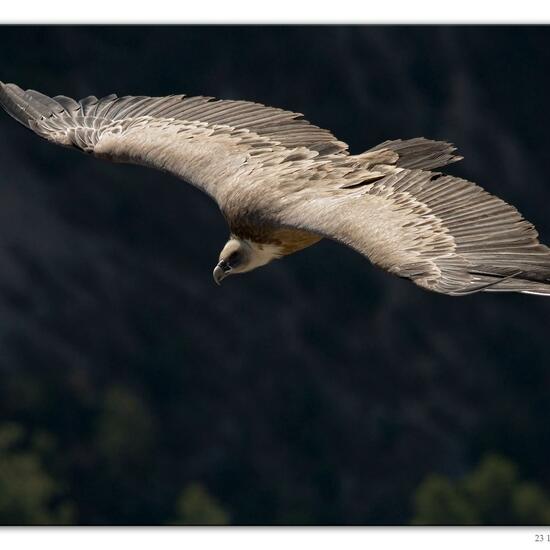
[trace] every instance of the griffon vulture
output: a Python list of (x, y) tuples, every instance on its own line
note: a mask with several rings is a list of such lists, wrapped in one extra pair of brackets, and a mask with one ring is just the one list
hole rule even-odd
[(300, 114), (245, 101), (216, 100), (212, 98), (177, 95), (165, 97), (127, 96), (87, 97), (79, 101), (63, 96), (49, 97), (33, 90), (24, 91), (16, 85), (0, 83), (0, 103), (12, 117), (45, 139), (110, 161), (140, 164), (170, 172), (204, 191), (217, 203), (228, 224), (231, 236), (222, 250), (212, 276), (218, 284), (229, 275), (247, 272), (329, 238), (347, 245), (367, 257), (374, 264), (431, 291), (457, 296), (482, 291), (506, 291), (550, 295), (550, 249), (538, 242), (536, 229), (513, 207), (469, 181), (432, 171), (458, 160), (451, 144), (422, 138), (387, 141), (359, 155), (350, 155), (347, 146), (328, 131), (306, 122)]

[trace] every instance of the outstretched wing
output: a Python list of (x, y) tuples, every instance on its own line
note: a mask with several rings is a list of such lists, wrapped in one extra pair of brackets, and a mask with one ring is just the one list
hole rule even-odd
[(183, 178), (216, 198), (218, 187), (239, 169), (250, 157), (263, 151), (307, 149), (316, 157), (347, 154), (347, 145), (334, 137), (329, 131), (317, 127), (304, 120), (300, 114), (245, 101), (215, 100), (208, 97), (188, 97), (181, 95), (162, 97), (119, 97), (112, 95), (100, 99), (90, 96), (79, 101), (63, 96), (49, 97), (33, 90), (24, 91), (14, 84), (0, 84), (0, 103), (7, 112), (21, 123), (49, 141), (115, 161), (141, 164), (168, 171)]
[(281, 213), (281, 223), (298, 229), (314, 232), (348, 245), (366, 256), (376, 265), (394, 274), (408, 278), (426, 289), (453, 295), (461, 295), (481, 290), (522, 292), (550, 295), (550, 249), (539, 243), (536, 230), (516, 209), (471, 182), (454, 177), (419, 170), (397, 169), (394, 173), (356, 189), (340, 187), (327, 194), (298, 202)]

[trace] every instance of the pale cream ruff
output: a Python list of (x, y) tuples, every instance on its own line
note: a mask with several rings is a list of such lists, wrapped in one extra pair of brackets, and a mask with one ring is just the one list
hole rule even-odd
[(238, 239), (247, 245), (251, 251), (250, 256), (250, 260), (243, 272), (247, 272), (267, 264), (275, 259), (280, 259), (283, 255), (283, 250), (281, 246), (272, 244), (264, 244), (258, 243), (245, 239)]

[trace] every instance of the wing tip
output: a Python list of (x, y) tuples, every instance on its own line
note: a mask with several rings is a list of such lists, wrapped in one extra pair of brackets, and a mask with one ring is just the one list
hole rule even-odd
[(27, 113), (25, 109), (18, 100), (24, 93), (22, 89), (18, 86), (16, 84), (0, 82), (0, 105), (6, 113), (26, 127), (30, 129), (29, 122), (31, 116)]
[(29, 129), (34, 130), (32, 126), (33, 121), (50, 117), (63, 111), (63, 106), (54, 99), (33, 89), (24, 90), (14, 83), (6, 83), (0, 82), (0, 104), (5, 111), (16, 120)]

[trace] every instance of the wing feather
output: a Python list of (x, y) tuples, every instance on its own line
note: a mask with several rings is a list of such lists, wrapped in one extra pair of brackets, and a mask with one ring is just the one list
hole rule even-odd
[[(14, 84), (0, 84), (0, 99), (4, 107), (10, 114), (15, 115), (18, 110), (27, 110), (34, 119), (55, 115), (70, 118), (76, 114), (105, 118), (107, 122), (149, 116), (155, 118), (164, 118), (169, 117), (188, 122), (207, 122), (213, 124), (230, 126), (234, 128), (245, 128), (269, 139), (275, 134), (281, 145), (286, 146), (286, 138), (290, 136), (293, 146), (318, 147), (322, 144), (333, 153), (347, 153), (347, 145), (334, 137), (329, 131), (317, 127), (304, 120), (301, 114), (246, 101), (220, 100), (202, 96), (188, 97), (181, 95), (162, 97), (127, 96), (118, 98), (115, 94), (99, 99), (95, 96), (89, 96), (77, 102), (64, 96), (53, 98), (32, 90), (24, 91)], [(298, 143), (296, 129), (304, 139)]]
[(356, 191), (337, 189), (331, 194), (305, 200), (291, 207), (281, 215), (283, 223), (301, 230), (310, 231), (346, 244), (366, 256), (378, 266), (430, 290), (455, 295), (460, 295), (480, 291), (512, 291), (550, 295), (550, 249), (538, 241), (538, 235), (533, 225), (524, 219), (515, 208), (469, 181), (424, 171), (402, 169)]
[(64, 96), (53, 98), (32, 90), (24, 91), (15, 84), (0, 84), (0, 103), (8, 113), (41, 136), (55, 143), (71, 147), (115, 161), (132, 162), (167, 170), (189, 181), (215, 198), (221, 192), (218, 188), (229, 176), (236, 177), (239, 170), (249, 159), (265, 152), (285, 157), (285, 150), (304, 149), (319, 157), (334, 155), (347, 156), (347, 145), (337, 140), (329, 131), (317, 127), (303, 119), (301, 114), (246, 101), (216, 100), (210, 97), (175, 95), (164, 97), (126, 96), (110, 95), (100, 99), (95, 96), (89, 96), (78, 101)]
[(413, 169), (431, 170), (461, 160), (461, 156), (454, 155), (455, 148), (452, 144), (440, 141), (434, 141), (423, 138), (415, 138), (407, 140), (399, 140), (386, 141), (369, 150), (371, 152), (388, 150), (397, 153), (398, 157), (397, 165), (402, 168)]

